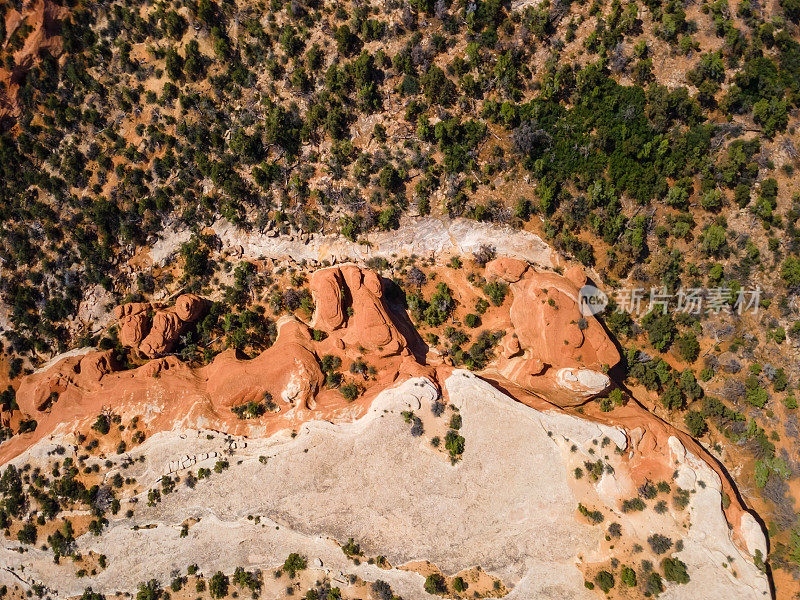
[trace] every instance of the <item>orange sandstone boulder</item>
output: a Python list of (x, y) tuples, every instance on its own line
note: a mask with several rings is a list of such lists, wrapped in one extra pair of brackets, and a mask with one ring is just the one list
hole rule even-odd
[(146, 313), (150, 307), (150, 303), (140, 302), (130, 303), (119, 305), (114, 308), (114, 315), (116, 319), (121, 321), (126, 318), (142, 313)]
[(150, 304), (138, 302), (140, 303), (129, 303), (115, 307), (114, 312), (114, 316), (118, 320), (120, 329), (119, 334), (120, 343), (125, 346), (136, 348), (145, 337), (150, 328), (150, 319), (148, 315)]
[(205, 300), (194, 294), (183, 294), (177, 298), (174, 307), (157, 311), (151, 321), (149, 314), (152, 305), (145, 303), (129, 303), (115, 308), (115, 314), (120, 326), (119, 339), (122, 344), (135, 349), (148, 358), (155, 358), (169, 352), (180, 337), (190, 325), (199, 319), (203, 313), (207, 304)]
[[(549, 386), (569, 392), (574, 402), (583, 402), (587, 398), (605, 391), (611, 383), (605, 372), (620, 361), (619, 352), (601, 324), (594, 316), (580, 314), (580, 289), (588, 281), (582, 269), (569, 268), (564, 276), (551, 272), (541, 272), (516, 259), (500, 258), (487, 264), (487, 274), (508, 282), (513, 294), (510, 316), (516, 338), (507, 335), (497, 366), (499, 372), (509, 379), (528, 389), (545, 389)], [(535, 380), (545, 374), (547, 382)]]
[[(319, 270), (313, 274), (310, 287), (316, 303), (316, 310), (313, 322), (314, 326), (330, 334), (337, 331), (334, 344), (355, 347), (359, 346), (378, 353), (383, 356), (394, 356), (402, 353), (407, 348), (407, 340), (400, 332), (393, 319), (383, 297), (383, 286), (377, 274), (354, 265), (345, 265)], [(348, 315), (348, 308), (352, 314)]]
[(120, 322), (119, 340), (124, 346), (133, 347), (137, 347), (145, 337), (150, 328), (150, 319), (147, 313), (141, 312), (123, 318)]
[(491, 261), (486, 266), (486, 272), (487, 276), (503, 279), (507, 282), (511, 283), (519, 281), (523, 276), (528, 267), (528, 263), (521, 260), (506, 257), (502, 257)]
[(588, 278), (585, 273), (582, 269), (576, 266), (569, 266), (564, 273), (564, 277), (575, 285), (579, 289), (587, 284)]
[(23, 379), (17, 391), (16, 398), (22, 412), (32, 415), (49, 410), (64, 393), (98, 389), (101, 379), (115, 369), (112, 351), (95, 352), (68, 357), (58, 362), (46, 371), (35, 373)]
[(508, 335), (503, 337), (502, 346), (502, 357), (509, 358), (519, 355), (522, 351), (522, 349), (519, 340), (516, 335)]
[(84, 385), (88, 385), (100, 382), (104, 376), (116, 370), (117, 366), (112, 350), (100, 352), (91, 352), (85, 355), (79, 362), (78, 367), (77, 380)]
[(176, 314), (181, 321), (188, 323), (196, 321), (202, 314), (206, 306), (206, 301), (202, 298), (194, 294), (181, 294), (176, 300), (174, 309)]
[(546, 364), (558, 368), (567, 367), (599, 370), (612, 367), (618, 363), (621, 357), (602, 325), (592, 315), (584, 316), (580, 310), (580, 287), (586, 283), (586, 276), (580, 269), (572, 268), (567, 270), (566, 277), (552, 272), (539, 272), (514, 259), (498, 259), (487, 264), (487, 273), (492, 273), (510, 283), (513, 294), (510, 317), (522, 348)]
[(313, 326), (327, 332), (333, 331), (344, 325), (346, 316), (342, 293), (343, 289), (343, 278), (339, 268), (315, 272), (310, 281), (310, 289), (315, 301), (315, 310)]
[(141, 342), (138, 348), (141, 353), (150, 358), (154, 358), (164, 354), (170, 351), (181, 333), (184, 323), (174, 312), (160, 311), (155, 314), (149, 333)]
[(215, 410), (225, 410), (251, 401), (262, 402), (267, 392), (274, 401), (284, 405), (312, 409), (316, 406), (315, 396), (324, 383), (324, 377), (314, 353), (310, 350), (311, 338), (307, 327), (294, 319), (286, 319), (280, 326), (278, 338), (274, 344), (254, 359), (244, 361), (237, 358), (234, 351), (230, 350), (218, 355), (212, 363), (203, 370), (207, 380), (207, 391)]

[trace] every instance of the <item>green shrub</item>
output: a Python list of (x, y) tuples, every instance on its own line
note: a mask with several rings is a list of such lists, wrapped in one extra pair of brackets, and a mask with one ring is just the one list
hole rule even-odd
[(262, 402), (251, 401), (246, 404), (232, 407), (232, 411), (240, 419), (253, 419), (258, 418), (266, 413), (266, 407)]
[(339, 388), (342, 395), (345, 399), (349, 401), (353, 401), (360, 396), (361, 392), (361, 388), (354, 382), (350, 382), (343, 385)]
[(646, 505), (642, 499), (638, 498), (628, 500), (624, 500), (622, 504), (622, 511), (626, 513), (638, 511), (643, 511), (646, 507)]
[(600, 588), (604, 593), (608, 593), (611, 589), (615, 587), (615, 580), (613, 574), (607, 571), (603, 570), (596, 574), (595, 581)]
[(463, 454), (465, 446), (465, 439), (452, 429), (447, 432), (445, 439), (445, 447), (450, 453), (451, 457), (455, 458)]
[(700, 437), (706, 433), (708, 429), (704, 416), (701, 412), (695, 410), (691, 410), (684, 415), (684, 421), (689, 432), (692, 437)]
[(212, 598), (223, 598), (228, 595), (229, 580), (227, 576), (219, 570), (212, 577), (209, 584), (209, 591)]
[(649, 537), (647, 541), (654, 553), (659, 554), (664, 554), (672, 547), (673, 543), (671, 539), (661, 534), (654, 534)]
[(635, 587), (637, 584), (637, 579), (636, 572), (632, 568), (627, 566), (623, 566), (621, 572), (621, 579), (622, 583), (629, 587)]
[(96, 431), (102, 435), (108, 434), (110, 430), (110, 421), (107, 415), (102, 414), (97, 417), (96, 422), (92, 425), (92, 429)]
[(283, 570), (288, 573), (291, 578), (293, 578), (297, 572), (307, 569), (307, 561), (305, 557), (297, 553), (291, 553), (284, 562)]
[(707, 256), (720, 257), (724, 255), (727, 249), (727, 232), (725, 228), (720, 225), (710, 225), (705, 228), (700, 237), (701, 241), (701, 249)]
[(424, 585), (424, 590), (430, 594), (443, 595), (447, 594), (447, 587), (445, 578), (441, 574), (435, 573), (427, 576)]
[(471, 313), (466, 315), (464, 321), (466, 326), (470, 328), (475, 328), (481, 326), (481, 319), (479, 315)]
[(661, 593), (664, 589), (663, 582), (661, 576), (657, 572), (653, 571), (648, 574), (646, 581), (645, 589), (645, 593), (651, 596), (656, 596)]
[(496, 306), (501, 306), (504, 302), (506, 296), (508, 292), (508, 285), (502, 282), (495, 282), (486, 283), (483, 287), (483, 291), (492, 303)]
[(427, 324), (433, 327), (439, 326), (449, 319), (455, 306), (450, 289), (443, 283), (439, 283), (436, 288), (435, 292), (424, 310), (424, 319)]
[(781, 268), (781, 276), (787, 286), (793, 288), (800, 287), (800, 259), (791, 256), (786, 258)]
[(157, 600), (162, 597), (163, 592), (157, 580), (153, 579), (145, 583), (140, 583), (138, 589), (136, 596), (136, 600)]
[(232, 578), (232, 582), (236, 585), (242, 588), (247, 588), (256, 593), (261, 587), (261, 582), (258, 573), (247, 571), (241, 567), (237, 567)]
[(683, 562), (676, 558), (664, 558), (661, 563), (665, 579), (672, 582), (684, 584), (689, 582), (689, 576), (686, 570), (686, 566)]
[(660, 314), (656, 309), (646, 314), (642, 321), (642, 325), (647, 333), (651, 345), (657, 350), (664, 352), (669, 349), (673, 341), (676, 331), (676, 327), (673, 319), (670, 314)]
[(676, 341), (676, 347), (680, 356), (688, 363), (693, 363), (698, 358), (700, 350), (700, 345), (695, 335), (691, 333), (687, 333), (678, 337)]
[(362, 555), (359, 544), (355, 543), (353, 538), (349, 538), (347, 543), (341, 548), (344, 554), (351, 557)]
[(604, 520), (604, 516), (601, 511), (597, 510), (590, 510), (586, 508), (583, 504), (579, 503), (578, 508), (579, 512), (585, 517), (590, 520), (594, 524), (599, 524)]
[(32, 523), (27, 523), (17, 532), (17, 538), (21, 543), (26, 544), (32, 545), (36, 543), (38, 534), (36, 525)]
[(745, 379), (745, 400), (751, 405), (758, 408), (763, 408), (766, 404), (769, 398), (767, 390), (762, 387), (757, 376), (751, 375)]

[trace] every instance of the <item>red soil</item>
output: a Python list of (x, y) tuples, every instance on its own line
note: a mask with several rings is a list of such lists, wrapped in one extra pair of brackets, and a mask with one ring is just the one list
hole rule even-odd
[(21, 13), (12, 8), (6, 12), (5, 21), (8, 40), (19, 26), (26, 25), (32, 27), (22, 47), (13, 53), (15, 67), (10, 72), (4, 62), (0, 61), (0, 85), (0, 104), (0, 122), (6, 117), (17, 117), (21, 114), (18, 99), (20, 87), (26, 74), (39, 62), (45, 52), (57, 57), (62, 53), (62, 39), (57, 34), (59, 30), (59, 22), (69, 14), (69, 9), (51, 3), (46, 0), (36, 0), (32, 2), (26, 2)]

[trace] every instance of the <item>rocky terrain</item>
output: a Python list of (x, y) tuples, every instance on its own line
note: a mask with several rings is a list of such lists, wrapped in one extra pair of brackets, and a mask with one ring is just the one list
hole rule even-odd
[[(182, 294), (166, 309), (137, 304), (117, 307), (121, 343), (146, 358), (141, 367), (116, 365), (113, 350), (76, 353), (24, 378), (15, 395), (23, 418), (36, 420), (36, 429), (0, 445), (0, 460), (22, 472), (51, 472), (56, 461), (79, 461), (85, 473), (104, 463), (99, 484), (119, 504), (100, 526), (71, 541), (78, 555), (103, 556), (104, 567), (75, 578), (73, 567), (51, 559), (51, 548), (17, 553), (15, 544), (5, 545), (6, 586), (41, 585), (54, 596), (78, 596), (86, 586), (99, 593), (133, 592), (141, 582), (174, 580), (193, 560), (196, 576), (256, 569), (261, 594), (271, 587), (270, 575), (292, 552), (303, 555), (318, 577), (352, 598), (359, 586), (383, 582), (405, 599), (457, 593), (462, 584), (492, 588), (472, 590), (480, 595), (528, 598), (595, 597), (594, 586), (622, 597), (635, 590), (675, 598), (769, 598), (771, 581), (760, 568), (768, 547), (760, 523), (742, 503), (726, 471), (695, 440), (652, 415), (632, 398), (608, 414), (585, 402), (611, 389), (610, 372), (622, 358), (599, 320), (580, 314), (578, 293), (587, 278), (578, 267), (561, 274), (505, 256), (485, 265), (489, 280), (510, 283), (512, 299), (492, 317), (504, 329), (483, 378), (455, 368), (420, 338), (405, 311), (391, 304), (387, 279), (350, 263), (317, 270), (309, 278), (315, 309), (308, 324), (290, 316), (279, 321), (276, 343), (251, 360), (222, 352), (206, 367), (194, 368), (174, 357), (150, 358), (168, 352), (176, 333), (202, 316), (203, 299)], [(331, 364), (369, 364), (370, 374), (354, 399), (326, 383)], [(107, 454), (98, 443), (81, 455), (87, 432), (114, 435), (96, 424), (106, 418), (122, 433), (135, 428), (132, 445)], [(123, 472), (126, 483), (117, 495), (109, 483)], [(220, 554), (220, 544), (237, 550)]]
[[(675, 437), (663, 454), (662, 470), (677, 469), (677, 478), (666, 475), (674, 491), (679, 486), (693, 495), (688, 506), (658, 515), (651, 506), (633, 515), (620, 511), (620, 501), (637, 493), (630, 478), (640, 476), (625, 462), (629, 450), (625, 430), (550, 411), (542, 412), (525, 407), (469, 373), (456, 371), (445, 380), (445, 392), (464, 422), (460, 430), (468, 447), (455, 467), (431, 446), (427, 438), (412, 438), (400, 412), (410, 409), (428, 418), (438, 392), (427, 379), (412, 379), (377, 396), (366, 415), (351, 423), (310, 422), (298, 428), (297, 437), (285, 435), (264, 439), (205, 439), (205, 431), (155, 434), (130, 456), (146, 456), (146, 462), (125, 471), (143, 485), (157, 486), (162, 475), (185, 478), (188, 470), (215, 463), (214, 454), (227, 457), (232, 466), (191, 490), (182, 484), (154, 507), (137, 507), (132, 518), (113, 519), (99, 540), (88, 534), (77, 540), (78, 551), (106, 554), (108, 567), (87, 581), (69, 577), (74, 567), (54, 565), (49, 553), (35, 550), (19, 556), (7, 549), (3, 559), (28, 578), (56, 583), (52, 592), (78, 596), (88, 584), (98, 591), (131, 590), (152, 577), (168, 582), (173, 572), (185, 572), (187, 556), (206, 574), (243, 568), (265, 570), (265, 586), (269, 586), (270, 570), (292, 552), (303, 552), (322, 577), (343, 582), (350, 573), (365, 581), (386, 580), (402, 598), (431, 598), (424, 590), (424, 575), (402, 566), (424, 559), (450, 578), (477, 566), (502, 583), (510, 598), (595, 598), (583, 584), (616, 560), (633, 565), (648, 557), (657, 566), (666, 555), (653, 553), (646, 539), (657, 532), (681, 544), (681, 551), (668, 553), (686, 564), (690, 579), (685, 585), (667, 582), (661, 598), (769, 598), (768, 579), (753, 565), (751, 552), (765, 544), (759, 528), (731, 531), (722, 512), (720, 479), (703, 461), (687, 453)], [(579, 486), (572, 475), (573, 467), (605, 456), (615, 471), (586, 486)], [(383, 555), (391, 566), (357, 565), (340, 550), (350, 537), (356, 540), (365, 557)], [(607, 517), (601, 524), (593, 524), (577, 512), (578, 501)], [(35, 466), (53, 443), (40, 442), (23, 460)], [(603, 536), (613, 521), (621, 525), (622, 535), (609, 545)], [(176, 468), (175, 459), (186, 454), (199, 457), (188, 466)], [(186, 537), (179, 536), (182, 523), (193, 522)], [(136, 557), (147, 554), (152, 564), (144, 565)], [(630, 549), (637, 543), (646, 549), (635, 553)], [(729, 569), (721, 565), (733, 557)]]
[(800, 402), (800, 176), (796, 136), (800, 119), (800, 2), (796, 0), (505, 1), (501, 0), (0, 0), (0, 531), (3, 541), (0, 596), (206, 600), (241, 596), (370, 599), (426, 597), (800, 598)]

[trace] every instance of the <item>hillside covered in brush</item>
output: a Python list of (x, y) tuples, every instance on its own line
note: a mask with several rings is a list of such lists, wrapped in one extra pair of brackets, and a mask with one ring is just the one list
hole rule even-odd
[[(366, 246), (371, 232), (389, 232), (423, 217), (500, 224), (538, 234), (563, 256), (584, 266), (604, 289), (721, 289), (719, 310), (696, 314), (644, 310), (641, 314), (609, 311), (603, 320), (625, 352), (618, 383), (646, 394), (652, 411), (700, 440), (750, 492), (742, 501), (763, 515), (772, 541), (763, 568), (774, 570), (780, 590), (790, 590), (800, 576), (798, 405), (800, 325), (800, 179), (796, 133), (800, 111), (800, 0), (635, 1), (359, 0), (354, 2), (213, 0), (62, 2), (13, 0), (0, 4), (0, 323), (10, 383), (61, 352), (84, 345), (118, 346), (117, 333), (94, 325), (94, 316), (119, 303), (150, 300), (167, 288), (218, 297), (209, 320), (176, 350), (195, 365), (207, 364), (225, 347), (255, 354), (275, 342), (277, 315), (314, 309), (305, 270), (263, 278), (250, 266), (223, 259), (209, 227), (222, 221), (239, 230), (306, 242), (314, 236), (333, 235)], [(415, 323), (437, 328), (449, 321), (430, 309), (446, 292), (429, 285), (432, 265), (383, 261), (372, 264), (394, 278)], [(452, 328), (428, 332), (454, 365), (481, 370), (490, 335), (475, 356), (465, 356), (466, 341)], [(185, 229), (192, 231), (177, 255), (158, 264), (141, 259), (158, 243)], [(733, 309), (740, 290), (761, 289), (759, 312), (743, 316)], [(502, 305), (506, 291), (473, 283)], [(3, 415), (15, 413), (13, 393), (4, 394)], [(599, 399), (604, 412), (612, 412), (619, 397)], [(269, 298), (268, 307), (252, 308), (256, 295)], [(3, 436), (19, 434), (6, 417)], [(489, 239), (479, 267), (493, 257)]]

